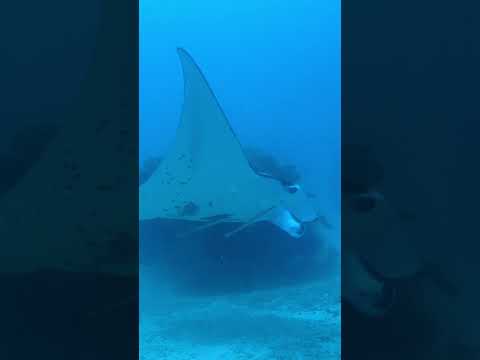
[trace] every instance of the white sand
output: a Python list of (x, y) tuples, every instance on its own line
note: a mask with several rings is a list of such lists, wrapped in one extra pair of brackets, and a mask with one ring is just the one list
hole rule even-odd
[(308, 360), (340, 360), (340, 322), (339, 277), (330, 281), (278, 289), (257, 291), (249, 293), (211, 297), (185, 298), (171, 297), (162, 301), (157, 310), (142, 314), (140, 331), (141, 335), (141, 360), (268, 360)]

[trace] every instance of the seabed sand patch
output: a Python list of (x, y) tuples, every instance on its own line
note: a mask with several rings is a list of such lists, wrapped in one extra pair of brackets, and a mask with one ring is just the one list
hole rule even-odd
[(142, 314), (140, 333), (141, 337), (141, 360), (147, 360), (198, 360), (247, 360), (265, 360), (269, 359), (290, 360), (304, 359), (327, 360), (340, 359), (340, 298), (337, 284), (339, 279), (273, 290), (254, 291), (247, 294), (226, 295), (207, 298), (178, 298), (175, 303), (155, 313)]

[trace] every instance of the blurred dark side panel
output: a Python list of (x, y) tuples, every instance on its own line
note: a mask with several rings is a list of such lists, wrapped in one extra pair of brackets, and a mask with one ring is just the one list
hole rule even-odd
[(138, 2), (122, 0), (89, 0), (73, 2), (50, 0), (42, 1), (2, 2), (0, 6), (0, 178), (0, 315), (0, 358), (7, 360), (40, 358), (51, 359), (138, 359), (138, 64)]
[[(479, 9), (475, 2), (415, 1), (389, 2), (344, 0), (342, 6), (342, 166), (343, 185), (342, 198), (342, 252), (362, 259), (370, 278), (394, 290), (396, 295), (382, 316), (371, 316), (344, 297), (342, 312), (342, 358), (347, 360), (376, 359), (480, 359), (480, 310), (479, 262), (480, 244), (478, 240), (479, 170), (479, 101), (480, 28), (477, 16)], [(343, 274), (342, 282), (348, 284), (348, 269)], [(365, 203), (365, 194), (378, 196)], [(385, 305), (379, 302), (371, 306), (378, 307)]]

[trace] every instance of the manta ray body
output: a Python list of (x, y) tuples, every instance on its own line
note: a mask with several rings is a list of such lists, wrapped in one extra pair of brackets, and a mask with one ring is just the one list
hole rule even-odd
[(303, 224), (317, 219), (317, 214), (310, 200), (298, 184), (286, 184), (268, 175), (255, 172), (244, 153), (241, 145), (203, 74), (190, 55), (184, 49), (178, 49), (184, 77), (184, 101), (180, 121), (174, 142), (160, 165), (148, 180), (140, 188), (140, 220), (161, 219), (180, 219), (207, 223), (206, 227), (223, 222), (233, 222), (242, 223), (238, 230), (258, 221), (269, 221), (296, 237), (303, 235)]
[[(48, 269), (67, 271), (90, 271), (132, 276), (138, 276), (138, 233), (132, 225), (132, 219), (146, 220), (151, 219), (177, 219), (193, 221), (207, 227), (223, 222), (238, 224), (238, 228), (225, 235), (230, 236), (255, 222), (265, 220), (277, 225), (293, 236), (302, 236), (303, 224), (316, 218), (316, 213), (306, 195), (298, 184), (286, 184), (267, 174), (257, 174), (247, 161), (239, 142), (199, 68), (184, 50), (178, 49), (185, 80), (185, 98), (180, 122), (174, 142), (158, 168), (140, 189), (140, 208), (137, 195), (130, 190), (138, 186), (137, 164), (133, 161), (126, 164), (123, 160), (127, 157), (138, 159), (137, 143), (138, 137), (130, 122), (139, 114), (134, 107), (126, 109), (118, 106), (118, 99), (126, 94), (121, 92), (112, 97), (103, 97), (95, 88), (97, 80), (80, 95), (79, 104), (37, 157), (14, 183), (2, 189), (0, 207), (0, 237), (4, 242), (0, 257), (0, 272), (29, 272)], [(111, 78), (122, 77), (121, 68), (95, 62), (92, 79), (103, 75), (107, 84)], [(117, 155), (120, 150), (125, 154), (122, 158)]]

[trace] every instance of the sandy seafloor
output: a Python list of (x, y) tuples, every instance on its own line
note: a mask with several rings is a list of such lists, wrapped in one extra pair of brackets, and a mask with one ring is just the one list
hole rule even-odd
[(327, 360), (340, 359), (340, 280), (338, 276), (327, 280), (280, 288), (217, 296), (200, 297), (163, 295), (160, 304), (141, 312), (140, 329), (140, 348), (141, 360), (290, 360), (300, 360), (304, 359)]

